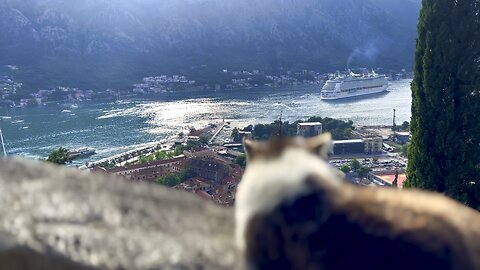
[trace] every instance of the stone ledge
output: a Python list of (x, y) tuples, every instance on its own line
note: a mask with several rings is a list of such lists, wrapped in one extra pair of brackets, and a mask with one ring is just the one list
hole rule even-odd
[(34, 269), (190, 269), (194, 268), (217, 269), (231, 269), (235, 265), (236, 257), (233, 241), (234, 222), (232, 209), (218, 207), (193, 195), (151, 184), (132, 183), (123, 179), (105, 175), (97, 175), (40, 162), (16, 159), (0, 160), (0, 246), (0, 269), (32, 269), (32, 263), (39, 266)]

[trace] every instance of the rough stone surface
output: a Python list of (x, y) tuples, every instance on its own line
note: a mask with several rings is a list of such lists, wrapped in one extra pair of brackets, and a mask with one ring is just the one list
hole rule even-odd
[(230, 269), (234, 267), (236, 259), (233, 240), (234, 221), (232, 209), (218, 207), (195, 196), (154, 185), (134, 183), (117, 178), (104, 175), (96, 175), (39, 162), (20, 160), (0, 160), (0, 269)]

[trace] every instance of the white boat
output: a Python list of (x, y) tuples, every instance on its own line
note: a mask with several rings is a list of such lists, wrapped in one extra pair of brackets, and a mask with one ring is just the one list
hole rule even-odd
[(386, 76), (377, 74), (375, 72), (365, 75), (361, 75), (351, 72), (347, 75), (342, 75), (338, 74), (333, 78), (328, 80), (323, 87), (321, 91), (321, 100), (335, 100), (339, 99), (356, 97), (375, 94), (385, 92), (389, 86), (389, 83)]
[(92, 148), (86, 147), (81, 147), (83, 148), (74, 149), (69, 151), (68, 153), (69, 157), (73, 159), (78, 158), (87, 157), (96, 154), (96, 150)]

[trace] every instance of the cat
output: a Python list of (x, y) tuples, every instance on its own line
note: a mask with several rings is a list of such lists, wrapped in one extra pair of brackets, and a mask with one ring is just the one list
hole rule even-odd
[(439, 194), (415, 190), (399, 190), (391, 188), (369, 188), (352, 185), (343, 180), (342, 173), (329, 165), (327, 161), (331, 146), (331, 135), (325, 134), (310, 139), (298, 138), (280, 138), (263, 142), (245, 140), (244, 145), (247, 156), (247, 166), (237, 192), (235, 206), (236, 232), (236, 242), (248, 269), (433, 269), (480, 269), (480, 215), (475, 211)]

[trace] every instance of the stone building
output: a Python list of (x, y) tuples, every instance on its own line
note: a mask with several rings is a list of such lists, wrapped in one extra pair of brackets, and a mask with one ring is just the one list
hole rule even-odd
[(365, 153), (370, 154), (382, 153), (383, 139), (380, 137), (370, 137), (372, 138), (367, 138), (363, 139), (363, 141), (365, 145)]
[(318, 122), (307, 122), (305, 123), (299, 123), (297, 126), (297, 136), (306, 137), (313, 137), (322, 134), (323, 130), (323, 128), (322, 123)]
[(115, 174), (126, 178), (131, 180), (142, 181), (155, 181), (156, 179), (169, 173), (178, 173), (182, 171), (184, 167), (185, 161), (185, 157), (181, 157), (165, 160), (156, 161), (142, 164), (138, 164), (127, 166), (121, 167), (117, 167), (110, 169), (105, 170), (105, 172)]
[(211, 181), (218, 182), (229, 176), (231, 173), (231, 169), (228, 163), (220, 158), (214, 157), (210, 157), (206, 157), (196, 158), (191, 158), (185, 161), (185, 167), (194, 172), (198, 176)]

